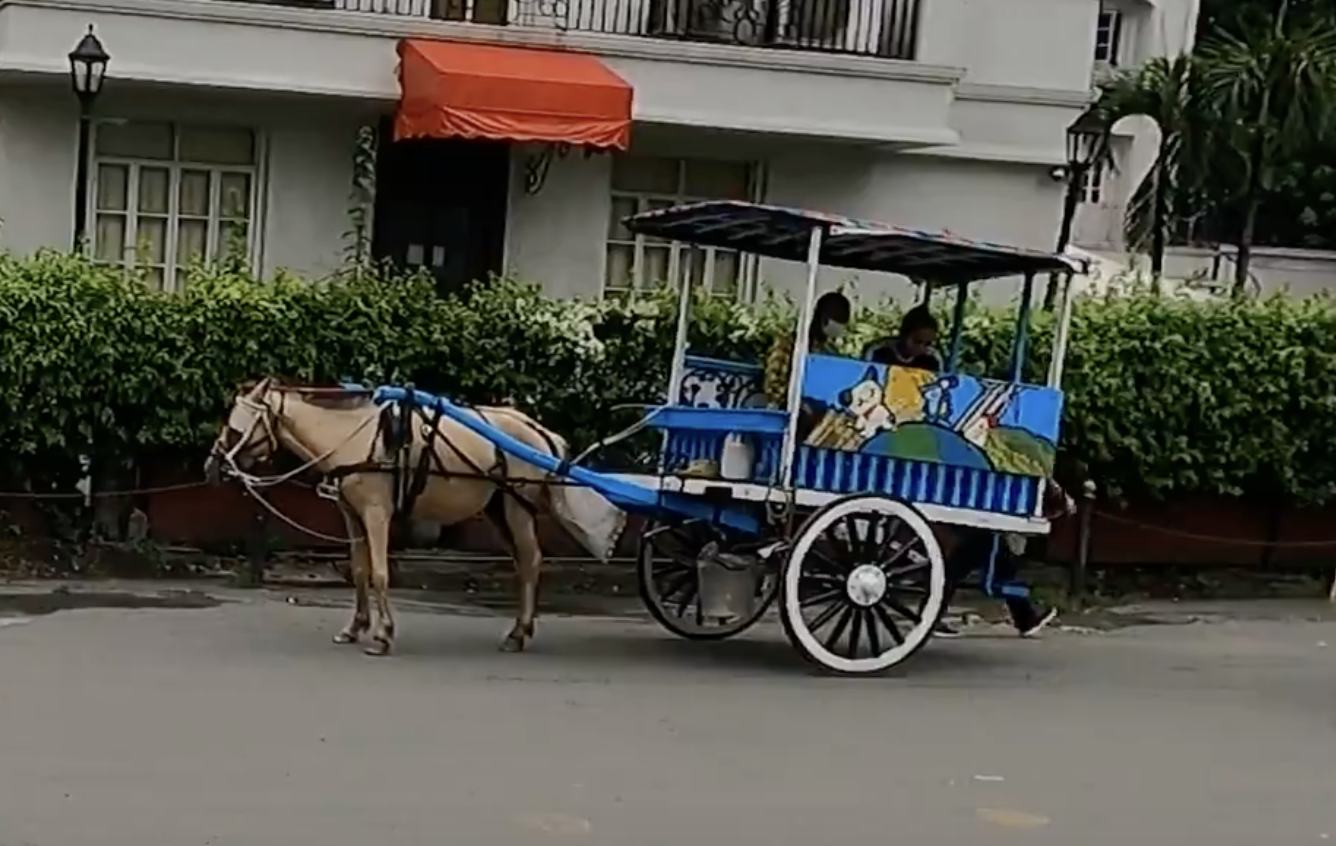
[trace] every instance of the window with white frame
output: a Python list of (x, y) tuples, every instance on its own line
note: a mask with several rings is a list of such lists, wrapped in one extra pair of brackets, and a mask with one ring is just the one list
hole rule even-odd
[(754, 164), (706, 159), (683, 159), (625, 155), (614, 158), (611, 211), (608, 229), (604, 291), (606, 296), (626, 296), (676, 282), (685, 276), (691, 283), (721, 297), (740, 298), (749, 297), (756, 264), (754, 258), (731, 250), (686, 245), (631, 233), (622, 224), (622, 219), (633, 214), (687, 202), (720, 199), (752, 200), (758, 168)]
[(1094, 53), (1094, 62), (1112, 67), (1118, 66), (1123, 18), (1121, 11), (1103, 6), (1098, 13)]
[(1101, 203), (1104, 197), (1105, 180), (1106, 176), (1104, 163), (1097, 161), (1090, 165), (1083, 173), (1080, 191), (1080, 198), (1082, 203), (1095, 204)]
[(251, 256), (254, 243), (258, 151), (255, 131), (246, 128), (139, 121), (108, 121), (97, 124), (94, 142), (95, 175), (91, 201), (93, 221), (92, 253), (95, 261), (139, 268), (151, 282), (166, 290), (178, 289), (181, 271), (196, 262), (209, 263), (230, 255)]

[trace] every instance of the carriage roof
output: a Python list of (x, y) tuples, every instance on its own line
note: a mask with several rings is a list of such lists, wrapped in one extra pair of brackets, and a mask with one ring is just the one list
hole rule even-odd
[(623, 223), (633, 232), (701, 245), (738, 250), (779, 259), (807, 262), (811, 230), (817, 226), (825, 226), (819, 263), (827, 266), (898, 274), (932, 283), (954, 283), (1050, 272), (1081, 272), (1080, 262), (1062, 255), (965, 239), (946, 232), (929, 232), (817, 212), (736, 201), (706, 201), (641, 213), (627, 218)]

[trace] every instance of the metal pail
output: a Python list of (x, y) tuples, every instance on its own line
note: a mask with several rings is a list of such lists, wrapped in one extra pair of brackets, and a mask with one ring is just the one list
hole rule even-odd
[(702, 619), (730, 621), (746, 617), (753, 612), (759, 573), (758, 561), (750, 557), (719, 552), (717, 543), (712, 542), (703, 549), (697, 559), (697, 566), (700, 590), (699, 599)]

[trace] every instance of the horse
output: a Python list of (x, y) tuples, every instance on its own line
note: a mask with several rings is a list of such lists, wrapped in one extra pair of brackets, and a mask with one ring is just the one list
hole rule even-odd
[[(537, 537), (536, 516), (548, 512), (593, 554), (606, 560), (625, 523), (625, 515), (592, 489), (565, 485), (546, 471), (505, 454), (491, 442), (455, 420), (411, 407), (396, 426), (393, 405), (375, 402), (369, 391), (287, 385), (268, 378), (240, 387), (205, 464), (206, 476), (217, 483), (224, 470), (239, 476), (249, 486), (256, 481), (247, 471), (285, 449), (306, 463), (299, 469), (318, 471), (337, 492), (337, 503), (347, 528), (356, 601), (351, 621), (333, 638), (337, 644), (354, 644), (370, 629), (372, 642), (363, 651), (372, 656), (389, 654), (397, 633), (388, 595), (390, 572), (388, 556), (392, 519), (402, 515), (448, 526), (482, 514), (497, 527), (516, 563), (518, 608), (514, 623), (500, 645), (503, 651), (522, 651), (534, 637), (537, 592), (542, 556)], [(466, 412), (540, 451), (565, 461), (570, 450), (565, 440), (514, 407), (474, 407)], [(417, 476), (414, 494), (405, 498), (401, 481), (407, 475)], [(369, 598), (375, 598), (376, 619), (373, 629)]]

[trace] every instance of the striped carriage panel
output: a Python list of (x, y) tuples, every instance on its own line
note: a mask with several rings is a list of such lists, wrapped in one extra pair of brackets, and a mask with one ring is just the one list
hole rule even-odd
[[(1026, 517), (1034, 512), (1043, 480), (991, 471), (853, 452), (801, 446), (798, 450), (794, 471), (795, 487), (837, 494), (869, 492), (884, 493), (906, 501)], [(727, 432), (669, 430), (663, 465), (669, 472), (680, 471), (696, 460), (720, 461)], [(776, 484), (779, 473), (780, 437), (751, 436), (756, 461), (752, 481), (758, 484)]]
[(1038, 478), (999, 473), (995, 471), (804, 446), (799, 448), (796, 462), (794, 483), (796, 487), (835, 493), (880, 492), (913, 503), (923, 503), (1027, 517), (1034, 510), (1042, 481)]

